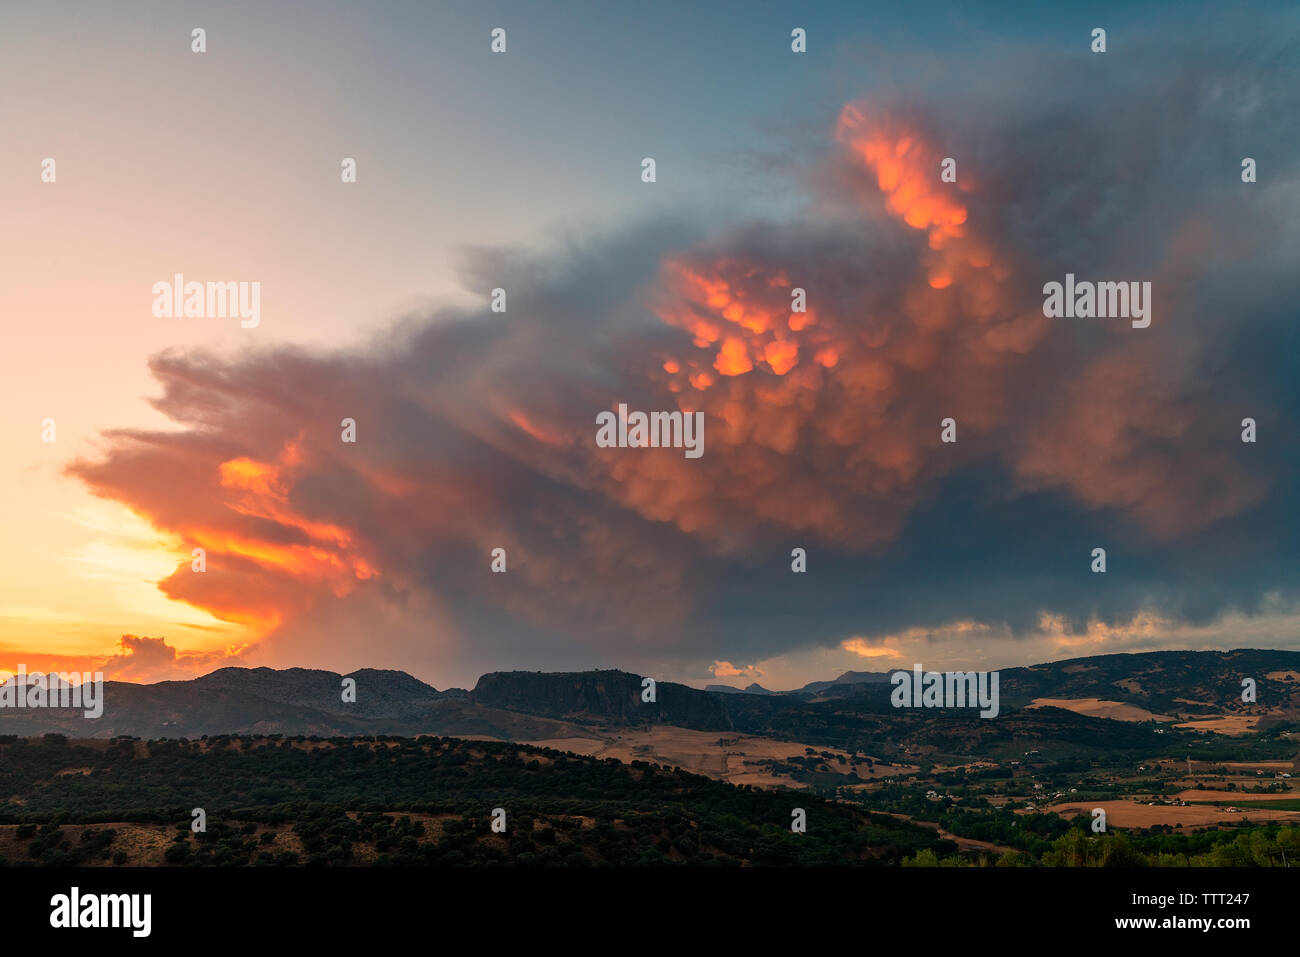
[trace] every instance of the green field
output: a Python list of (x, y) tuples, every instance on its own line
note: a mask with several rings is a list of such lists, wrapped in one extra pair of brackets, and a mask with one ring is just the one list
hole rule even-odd
[(1193, 804), (1225, 807), (1229, 806), (1238, 807), (1259, 808), (1273, 810), (1300, 811), (1300, 798), (1266, 801), (1255, 800), (1237, 801), (1194, 801), (1189, 803)]

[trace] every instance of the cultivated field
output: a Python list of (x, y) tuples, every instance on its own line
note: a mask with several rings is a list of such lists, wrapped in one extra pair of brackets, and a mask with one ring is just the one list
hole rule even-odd
[(1242, 735), (1247, 734), (1254, 730), (1260, 719), (1260, 715), (1228, 715), (1211, 718), (1191, 720), (1177, 724), (1176, 728), (1229, 735)]
[(1300, 823), (1300, 811), (1272, 811), (1261, 808), (1241, 808), (1232, 814), (1221, 808), (1205, 805), (1193, 805), (1185, 807), (1158, 804), (1153, 806), (1139, 802), (1124, 800), (1094, 802), (1053, 805), (1048, 810), (1067, 818), (1081, 814), (1090, 815), (1094, 808), (1101, 807), (1106, 813), (1108, 825), (1125, 828), (1147, 828), (1157, 824), (1174, 826), (1180, 824), (1185, 828), (1196, 829), (1246, 820), (1255, 823), (1277, 822)]
[(1155, 720), (1163, 722), (1174, 721), (1173, 717), (1155, 714), (1135, 705), (1095, 698), (1070, 699), (1064, 698), (1037, 698), (1028, 706), (1032, 708), (1041, 707), (1055, 707), (1092, 717), (1138, 722)]
[[(759, 787), (801, 787), (788, 776), (773, 773), (770, 767), (756, 765), (760, 761), (780, 761), (805, 757), (807, 745), (751, 735), (700, 731), (661, 725), (648, 730), (621, 730), (600, 740), (585, 738), (569, 738), (522, 742), (536, 747), (548, 747), (627, 762), (639, 760), (677, 767), (734, 784), (746, 784)], [(884, 766), (873, 763), (872, 768), (860, 763), (856, 765), (856, 774), (866, 782), (915, 773), (916, 766), (895, 764)], [(834, 767), (848, 773), (850, 753), (831, 748), (815, 747), (817, 754), (829, 754)], [(835, 759), (845, 757), (846, 765), (840, 765)]]
[(1296, 801), (1298, 796), (1296, 791), (1280, 793), (1253, 793), (1238, 791), (1232, 792), (1203, 789), (1189, 789), (1176, 795), (1176, 799), (1191, 802), (1215, 801), (1231, 803), (1243, 801), (1247, 802)]

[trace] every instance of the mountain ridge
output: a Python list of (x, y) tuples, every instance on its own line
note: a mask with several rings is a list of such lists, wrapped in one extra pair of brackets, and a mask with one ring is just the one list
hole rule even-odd
[[(224, 668), (193, 679), (142, 684), (114, 681), (104, 682), (105, 715), (91, 723), (72, 708), (0, 708), (0, 734), (36, 735), (58, 733), (76, 737), (189, 737), (236, 733), (331, 735), (467, 735), (526, 741), (591, 736), (595, 727), (674, 725), (698, 730), (784, 736), (790, 739), (842, 743), (939, 718), (940, 713), (891, 708), (889, 672), (846, 672), (831, 682), (813, 682), (792, 692), (771, 692), (754, 684), (749, 689), (703, 690), (674, 682), (656, 681), (653, 700), (643, 700), (643, 676), (615, 669), (580, 672), (488, 672), (470, 689), (438, 689), (400, 670), (364, 668), (345, 674), (319, 669)], [(1081, 657), (999, 670), (1003, 712), (1018, 712), (1043, 698), (1048, 704), (1015, 718), (1021, 722), (1086, 723), (1084, 716), (1062, 711), (1050, 702), (1092, 698), (1135, 706), (1154, 713), (1213, 714), (1238, 712), (1241, 679), (1253, 678), (1261, 701), (1284, 702), (1287, 709), (1300, 700), (1300, 670), (1300, 652), (1237, 648), (1231, 651), (1141, 652)], [(986, 738), (1009, 730), (1016, 723), (982, 727), (976, 717), (969, 733)], [(970, 715), (943, 714), (952, 729), (966, 724)], [(343, 701), (344, 679), (355, 681), (355, 701)]]

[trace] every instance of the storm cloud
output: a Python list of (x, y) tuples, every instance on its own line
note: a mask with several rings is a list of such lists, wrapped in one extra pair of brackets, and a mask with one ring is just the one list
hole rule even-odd
[[(395, 323), (364, 348), (331, 354), (268, 346), (232, 359), (201, 352), (167, 352), (150, 360), (173, 431), (108, 431), (103, 456), (69, 468), (97, 494), (121, 502), (208, 557), (205, 575), (182, 563), (161, 590), (261, 634), (248, 659), (286, 665), (402, 667), (429, 676), (504, 668), (615, 665), (696, 675), (705, 662), (753, 661), (803, 648), (931, 631), (1084, 631), (1097, 622), (1120, 630), (1145, 616), (1184, 626), (1291, 607), (1296, 597), (1297, 219), (1300, 63), (1284, 49), (1187, 57), (1185, 49), (1156, 47), (1143, 57), (1111, 60), (1103, 77), (1085, 57), (1047, 71), (1031, 51), (962, 95), (873, 93), (824, 115), (815, 167), (788, 185), (807, 197), (803, 213), (780, 221), (742, 219), (725, 226), (656, 220), (533, 250), (475, 250), (466, 256), (465, 286), (508, 290), (507, 312), (448, 309)], [(1088, 280), (1151, 281), (1154, 319), (1146, 330), (1124, 321), (1045, 319), (1042, 285), (1069, 272)], [(705, 452), (596, 447), (596, 415), (617, 406), (705, 413)], [(1259, 183), (1241, 183), (1241, 157), (1258, 159)], [(1090, 551), (1107, 548), (1108, 574), (1089, 572)], [(1243, 417), (1258, 421), (1259, 443), (1240, 442)], [(940, 182), (940, 160), (957, 158), (957, 183)], [(790, 572), (794, 547), (807, 549), (808, 573)], [(958, 442), (940, 442), (940, 421), (955, 418)], [(356, 420), (356, 444), (339, 441), (343, 418)], [(506, 549), (508, 572), (490, 571), (494, 548)], [(808, 312), (791, 312), (793, 289), (806, 289)]]

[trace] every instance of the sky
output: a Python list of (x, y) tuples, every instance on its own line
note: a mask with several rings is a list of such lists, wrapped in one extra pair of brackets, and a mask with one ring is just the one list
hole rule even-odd
[[(0, 263), (0, 396), (0, 669), (98, 670), (127, 681), (190, 677), (223, 666), (402, 668), (438, 687), (470, 687), (484, 671), (619, 668), (677, 681), (791, 688), (852, 669), (1004, 667), (1078, 655), (1171, 648), (1300, 647), (1296, 415), (1300, 228), (1300, 14), (1284, 5), (1093, 4), (1063, 12), (1041, 4), (639, 4), (549, 3), (50, 4), (0, 8)], [(1043, 286), (1070, 273), (1082, 280), (1151, 282), (1151, 323), (1045, 317)], [(597, 445), (597, 414), (626, 407), (703, 414), (704, 453)], [(154, 284), (185, 280), (259, 283), (260, 318), (156, 316)]]

